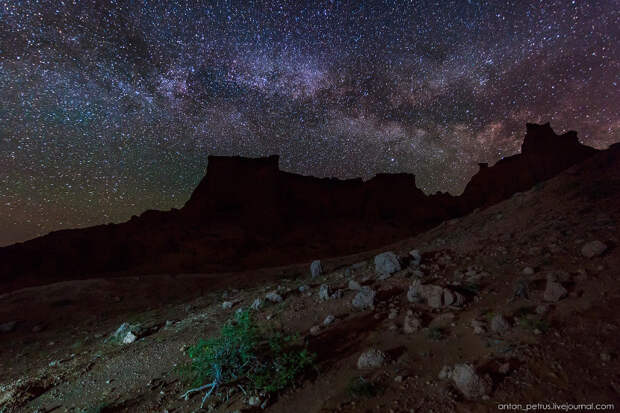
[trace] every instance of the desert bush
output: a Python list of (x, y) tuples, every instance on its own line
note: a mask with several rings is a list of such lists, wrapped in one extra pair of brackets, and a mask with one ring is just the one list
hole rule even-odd
[(294, 384), (295, 380), (314, 363), (315, 355), (309, 352), (307, 348), (296, 335), (288, 335), (278, 331), (267, 331), (258, 327), (250, 311), (246, 310), (238, 313), (222, 327), (220, 333), (217, 337), (199, 340), (197, 344), (189, 348), (188, 353), (191, 360), (182, 370), (185, 377), (194, 385), (199, 387), (192, 389), (185, 393), (185, 398), (194, 391), (207, 390), (202, 403), (217, 389), (238, 385), (246, 392), (265, 394), (277, 392)]

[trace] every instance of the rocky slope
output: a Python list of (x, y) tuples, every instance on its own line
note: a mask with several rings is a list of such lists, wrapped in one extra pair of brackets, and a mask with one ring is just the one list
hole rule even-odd
[(235, 271), (296, 263), (322, 256), (337, 256), (366, 250), (412, 236), (445, 220), (465, 215), (475, 209), (494, 204), (549, 178), (596, 153), (595, 149), (580, 144), (574, 131), (557, 136), (549, 125), (527, 124), (527, 131), (521, 153), (502, 160), (490, 168), (483, 164), (460, 197), (444, 194), (426, 195), (416, 187), (414, 175), (404, 174), (381, 174), (366, 182), (355, 180), (321, 179), (283, 172), (278, 169), (278, 158), (247, 159), (236, 157), (210, 157), (206, 175), (183, 208), (166, 212), (149, 210), (125, 223), (104, 225), (83, 229), (58, 231), (33, 240), (0, 249), (0, 292), (62, 280), (100, 276), (164, 273)]
[[(606, 404), (620, 401), (620, 302), (618, 230), (620, 219), (620, 145), (614, 145), (548, 180), (492, 206), (443, 223), (423, 233), (387, 247), (357, 255), (321, 260), (322, 274), (310, 275), (310, 264), (221, 275), (152, 276), (79, 280), (20, 290), (0, 296), (3, 350), (0, 354), (0, 411), (199, 412), (200, 395), (184, 400), (179, 397), (187, 388), (174, 369), (189, 359), (185, 350), (199, 338), (212, 336), (238, 308), (248, 308), (259, 297), (264, 303), (254, 313), (262, 326), (300, 333), (317, 356), (317, 370), (292, 388), (272, 398), (235, 391), (226, 402), (204, 407), (207, 412), (261, 411), (254, 396), (267, 412), (495, 412), (499, 404), (564, 403)], [(131, 327), (123, 333), (128, 344), (113, 344), (105, 339), (126, 321)], [(268, 301), (277, 294), (281, 302)]]

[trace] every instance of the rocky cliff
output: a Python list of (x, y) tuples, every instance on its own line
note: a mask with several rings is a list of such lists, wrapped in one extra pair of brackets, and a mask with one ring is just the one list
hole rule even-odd
[(525, 190), (598, 152), (579, 143), (575, 131), (556, 136), (549, 125), (528, 124), (521, 153), (501, 160), (493, 166), (482, 165), (461, 196), (454, 197), (447, 194), (425, 195), (416, 185), (414, 176), (409, 174), (380, 174), (367, 181), (309, 177), (280, 171), (277, 156), (256, 159), (210, 156), (207, 173), (182, 209), (167, 211), (148, 211), (122, 224), (103, 225), (82, 229), (57, 231), (36, 239), (0, 249), (0, 292), (66, 279), (143, 273), (231, 271), (300, 262), (319, 257), (342, 255), (373, 248), (407, 237), (436, 225), (442, 221), (467, 214), (476, 208), (483, 208)]

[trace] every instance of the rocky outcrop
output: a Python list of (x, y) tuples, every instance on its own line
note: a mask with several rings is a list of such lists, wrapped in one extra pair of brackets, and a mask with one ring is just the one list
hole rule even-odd
[(574, 131), (557, 136), (548, 125), (528, 125), (521, 153), (502, 160), (492, 167), (483, 167), (472, 179), (461, 196), (455, 197), (446, 194), (426, 195), (416, 186), (415, 177), (409, 174), (380, 174), (367, 181), (309, 177), (280, 171), (277, 156), (255, 159), (209, 156), (207, 173), (183, 208), (169, 211), (148, 211), (121, 224), (101, 225), (82, 229), (58, 231), (39, 238), (0, 249), (0, 293), (27, 286), (68, 279), (146, 273), (234, 271), (309, 261), (317, 257), (337, 256), (379, 247), (428, 229), (443, 221), (467, 214), (476, 208), (485, 207), (525, 190), (594, 154), (597, 150), (580, 144)]
[(519, 154), (504, 158), (491, 167), (484, 163), (479, 164), (480, 168), (479, 172), (472, 177), (460, 199), (460, 211), (469, 211), (494, 204), (508, 198), (517, 192), (521, 192), (529, 189), (538, 183), (548, 179), (573, 165), (582, 161), (596, 153), (596, 149), (583, 145), (578, 141), (576, 132), (570, 131), (560, 135), (555, 134), (549, 123), (541, 125), (526, 123), (526, 134)]

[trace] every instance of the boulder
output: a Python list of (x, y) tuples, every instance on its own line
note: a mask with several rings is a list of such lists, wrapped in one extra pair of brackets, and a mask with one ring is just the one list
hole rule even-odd
[(256, 298), (250, 306), (251, 309), (253, 310), (257, 310), (261, 308), (263, 303), (261, 299), (260, 298)]
[(357, 291), (361, 290), (362, 287), (361, 286), (358, 282), (354, 280), (350, 280), (348, 283), (348, 288), (351, 290)]
[(416, 267), (420, 265), (421, 261), (421, 255), (419, 250), (415, 249), (409, 252), (409, 256), (410, 255), (412, 259), (410, 264)]
[(313, 279), (321, 275), (322, 275), (323, 271), (322, 267), (321, 262), (320, 260), (316, 260), (311, 263), (310, 270), (312, 280)]
[(324, 319), (323, 324), (325, 326), (327, 326), (334, 322), (335, 318), (336, 317), (330, 314)]
[(594, 240), (583, 245), (581, 249), (581, 253), (584, 257), (591, 258), (598, 256), (602, 254), (607, 250), (607, 245), (602, 242), (598, 240)]
[(474, 331), (474, 334), (480, 335), (485, 333), (486, 331), (486, 326), (484, 322), (474, 319), (473, 321), (472, 319), (471, 324), (470, 324)]
[(546, 287), (543, 296), (543, 300), (550, 302), (556, 302), (567, 296), (568, 292), (559, 282), (555, 281), (555, 277), (549, 277), (547, 280)]
[(363, 286), (353, 299), (352, 303), (353, 307), (360, 310), (369, 309), (374, 309), (374, 300), (377, 293), (368, 286)]
[(278, 294), (275, 292), (270, 292), (265, 295), (265, 299), (273, 303), (279, 303), (283, 301), (282, 297)]
[(451, 379), (458, 390), (468, 399), (477, 399), (486, 395), (490, 392), (492, 385), (491, 379), (488, 376), (482, 377), (476, 373), (474, 367), (469, 364), (458, 364), (451, 368), (444, 367), (440, 373), (440, 377)]
[(412, 303), (416, 303), (421, 301), (422, 299), (421, 294), (422, 296), (422, 284), (420, 280), (416, 279), (409, 288), (407, 294), (407, 300)]
[(385, 279), (390, 277), (393, 273), (401, 270), (401, 266), (397, 256), (394, 252), (388, 251), (375, 256), (374, 260), (375, 266), (375, 271), (379, 279)]
[(506, 318), (501, 314), (496, 314), (491, 320), (491, 330), (496, 333), (500, 334), (504, 333), (510, 329), (510, 324)]
[(330, 297), (330, 293), (329, 286), (326, 284), (322, 284), (319, 289), (319, 299), (324, 301), (329, 299)]
[(370, 349), (362, 353), (358, 359), (357, 364), (357, 369), (372, 369), (381, 367), (384, 363), (386, 358), (384, 353), (377, 349)]
[(422, 289), (422, 296), (426, 301), (428, 305), (432, 308), (441, 308), (443, 305), (443, 300), (444, 288), (440, 286), (432, 285), (425, 285)]
[(140, 325), (131, 325), (128, 323), (122, 323), (116, 331), (105, 340), (105, 342), (119, 343), (124, 344), (129, 344), (135, 342), (139, 334), (138, 334), (141, 329)]

